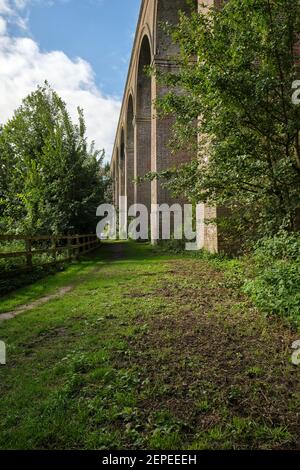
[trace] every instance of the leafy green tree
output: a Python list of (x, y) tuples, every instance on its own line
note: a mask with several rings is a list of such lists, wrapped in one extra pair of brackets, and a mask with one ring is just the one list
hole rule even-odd
[(158, 176), (166, 178), (168, 186), (175, 192), (186, 194), (191, 200), (227, 206), (242, 228), (247, 227), (257, 233), (274, 233), (281, 227), (296, 229), (300, 203), (300, 107), (292, 104), (292, 82), (300, 76), (299, 63), (300, 59), (297, 55), (300, 32), (300, 2), (296, 0), (228, 0), (221, 9), (210, 8), (189, 15), (181, 14), (179, 26), (168, 30), (181, 51), (175, 71), (167, 72), (159, 69), (155, 71), (160, 82), (170, 87), (171, 91), (157, 101), (157, 108), (162, 115), (173, 115), (175, 119), (172, 145), (174, 150), (189, 148), (194, 157), (191, 163), (176, 170), (171, 169)]
[(46, 233), (89, 232), (95, 230), (96, 222), (95, 214), (97, 206), (102, 203), (109, 180), (103, 167), (104, 152), (95, 150), (94, 145), (88, 147), (86, 139), (86, 129), (82, 110), (78, 108), (78, 124), (74, 125), (66, 109), (66, 105), (47, 83), (25, 98), (21, 107), (17, 109), (12, 119), (0, 131), (0, 156), (1, 160), (0, 171), (0, 201), (2, 229), (22, 233)]

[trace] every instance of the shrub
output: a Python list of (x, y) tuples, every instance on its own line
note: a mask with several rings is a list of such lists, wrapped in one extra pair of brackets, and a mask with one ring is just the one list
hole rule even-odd
[(254, 252), (255, 269), (254, 267), (255, 278), (246, 280), (244, 286), (244, 290), (251, 298), (261, 310), (267, 313), (274, 313), (288, 318), (300, 325), (300, 234), (291, 234), (282, 231), (272, 238), (266, 238), (259, 242)]

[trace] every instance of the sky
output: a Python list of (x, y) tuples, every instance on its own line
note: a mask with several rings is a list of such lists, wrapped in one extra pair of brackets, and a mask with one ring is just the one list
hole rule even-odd
[(12, 117), (14, 110), (21, 104), (22, 100), (40, 84), (47, 80), (65, 101), (72, 117), (76, 120), (76, 110), (78, 106), (84, 108), (89, 142), (94, 140), (98, 149), (104, 148), (108, 161), (111, 154), (128, 68), (141, 0), (0, 0), (0, 123), (2, 124)]

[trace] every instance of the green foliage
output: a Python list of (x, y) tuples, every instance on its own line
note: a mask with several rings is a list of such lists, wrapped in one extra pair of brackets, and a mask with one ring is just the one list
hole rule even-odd
[(255, 277), (245, 282), (244, 290), (252, 299), (261, 310), (267, 313), (274, 313), (285, 317), (300, 325), (300, 293), (299, 289), (300, 283), (300, 235), (290, 235), (285, 232), (282, 232), (272, 238), (267, 238), (262, 240), (257, 247), (254, 254), (255, 268)]
[(160, 176), (166, 179), (168, 185), (174, 192), (185, 194), (192, 201), (202, 201), (228, 207), (247, 231), (250, 239), (254, 232), (261, 235), (276, 233), (280, 227), (296, 228), (296, 212), (300, 206), (300, 140), (300, 107), (292, 104), (291, 82), (299, 77), (295, 59), (294, 46), (299, 37), (300, 29), (300, 2), (292, 0), (229, 0), (222, 9), (210, 9), (189, 15), (182, 14), (179, 25), (168, 30), (181, 50), (176, 71), (154, 70), (161, 82), (172, 90), (156, 102), (161, 115), (175, 115), (172, 146), (174, 150), (189, 148), (194, 157), (192, 163), (185, 165), (178, 170), (171, 169)]
[(25, 99), (10, 121), (0, 129), (0, 232), (28, 233), (32, 234), (43, 233), (89, 232), (94, 231), (96, 222), (95, 214), (97, 206), (103, 202), (105, 192), (109, 184), (107, 172), (103, 167), (103, 152), (95, 150), (94, 145), (88, 148), (85, 134), (86, 132), (83, 111), (78, 108), (78, 124), (73, 124), (64, 103), (58, 95), (46, 83)]
[(184, 252), (186, 243), (185, 240), (179, 240), (172, 238), (169, 240), (163, 240), (159, 242), (158, 252), (159, 251), (161, 251), (167, 253), (173, 253), (175, 254)]

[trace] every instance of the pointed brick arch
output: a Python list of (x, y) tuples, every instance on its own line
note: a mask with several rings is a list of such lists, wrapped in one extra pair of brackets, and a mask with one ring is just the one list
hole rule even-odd
[[(152, 102), (152, 83), (151, 78), (145, 69), (150, 66), (152, 62), (152, 57), (150, 41), (147, 35), (144, 35), (140, 46), (137, 70), (136, 95), (136, 106), (135, 127), (134, 140), (135, 144), (134, 163), (134, 174), (135, 178), (142, 177), (151, 170), (151, 124)], [(135, 202), (145, 204), (150, 211), (151, 201), (151, 186), (150, 181), (135, 185)]]
[(119, 177), (120, 173), (119, 168), (119, 147), (117, 147), (116, 152), (116, 158), (114, 167), (115, 179), (116, 177), (115, 184), (115, 198), (114, 196), (115, 203), (118, 208), (119, 204), (120, 186), (120, 181)]
[(119, 172), (120, 186), (119, 195), (121, 196), (125, 196), (125, 168), (126, 164), (125, 159), (125, 139), (124, 130), (122, 127), (121, 134), (120, 142), (119, 159)]
[(130, 207), (134, 202), (134, 128), (135, 124), (134, 119), (134, 103), (132, 94), (130, 94), (127, 102), (126, 119), (126, 147), (125, 151), (126, 157), (126, 191), (128, 207)]

